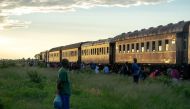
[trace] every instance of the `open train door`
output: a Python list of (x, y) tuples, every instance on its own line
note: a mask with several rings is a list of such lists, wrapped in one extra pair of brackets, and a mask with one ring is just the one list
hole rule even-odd
[(115, 62), (115, 53), (116, 49), (115, 45), (116, 47), (115, 42), (112, 42), (111, 44), (110, 42), (109, 49), (110, 47), (109, 52), (110, 50), (109, 55), (109, 62), (110, 64), (114, 64)]

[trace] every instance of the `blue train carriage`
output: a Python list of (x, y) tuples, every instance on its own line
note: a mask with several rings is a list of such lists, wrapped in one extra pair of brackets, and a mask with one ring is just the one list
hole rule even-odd
[(143, 29), (139, 31), (137, 30), (133, 32), (124, 33), (115, 37), (114, 39), (116, 43), (116, 47), (115, 60), (116, 63), (123, 63), (127, 62), (132, 63), (133, 59), (133, 58), (137, 58), (138, 62), (138, 63), (147, 64), (189, 64), (190, 62), (190, 43), (188, 43), (190, 40), (189, 30), (189, 26), (190, 22), (186, 22), (182, 21), (175, 24), (170, 24), (163, 26), (161, 25), (157, 27), (152, 27), (148, 29)]
[(82, 44), (81, 48), (82, 54), (82, 62), (84, 62), (86, 64), (94, 63), (99, 64), (109, 64), (110, 62), (110, 44), (112, 40), (110, 37), (109, 39), (105, 39), (96, 41), (92, 41), (87, 43)]

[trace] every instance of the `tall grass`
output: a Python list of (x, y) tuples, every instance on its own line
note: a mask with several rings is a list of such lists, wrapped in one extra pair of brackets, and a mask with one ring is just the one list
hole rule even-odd
[[(167, 78), (163, 77), (153, 80), (149, 79), (142, 81), (138, 84), (134, 84), (131, 77), (126, 76), (122, 76), (115, 74), (111, 74), (107, 75), (100, 73), (101, 74), (96, 74), (89, 69), (78, 71), (70, 71), (70, 77), (72, 86), (71, 105), (71, 109), (190, 109), (190, 81), (183, 81), (179, 83), (173, 83)], [(52, 104), (56, 91), (56, 85), (57, 73), (58, 69), (50, 68), (24, 67), (10, 67), (6, 68), (0, 69), (0, 109), (15, 109), (15, 107), (18, 109), (52, 109), (54, 104)], [(40, 82), (35, 82), (30, 78), (40, 78)], [(29, 73), (34, 74), (33, 76), (29, 76)]]

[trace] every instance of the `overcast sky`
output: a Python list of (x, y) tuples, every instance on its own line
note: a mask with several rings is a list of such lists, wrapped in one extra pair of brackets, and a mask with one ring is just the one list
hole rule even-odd
[(35, 54), (45, 50), (48, 50), (54, 47), (59, 46), (70, 44), (83, 41), (95, 40), (113, 37), (124, 32), (133, 31), (160, 25), (165, 25), (169, 23), (176, 23), (183, 20), (188, 21), (190, 20), (190, 0), (1, 0), (0, 3), (0, 59), (10, 58), (8, 59), (29, 58), (27, 57), (34, 58)]

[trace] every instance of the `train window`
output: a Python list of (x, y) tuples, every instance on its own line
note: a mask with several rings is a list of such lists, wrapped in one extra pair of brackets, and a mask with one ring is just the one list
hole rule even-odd
[(99, 48), (97, 48), (97, 55), (99, 55)]
[(139, 52), (139, 43), (136, 43), (136, 52)]
[(144, 43), (141, 43), (141, 51), (144, 52)]
[(124, 45), (123, 43), (123, 53), (125, 53), (126, 47), (125, 43)]
[(75, 57), (77, 53), (75, 52), (77, 51), (74, 51), (74, 55)]
[(156, 47), (155, 41), (152, 41), (152, 50), (154, 53), (155, 49), (155, 45)]
[(93, 51), (92, 50), (94, 49), (91, 49), (91, 55), (93, 55)]
[(119, 53), (121, 53), (121, 45), (119, 45)]
[(127, 51), (129, 54), (130, 50), (130, 44), (127, 44)]
[(130, 45), (132, 46), (131, 49), (133, 53), (134, 51), (134, 44)]
[(162, 40), (158, 41), (158, 51), (162, 51), (162, 41), (160, 41)]
[(69, 51), (69, 56), (73, 56), (74, 54), (74, 52), (73, 51)]
[(175, 44), (175, 39), (173, 39), (172, 42), (172, 44)]
[(148, 41), (146, 44), (146, 51), (149, 52), (150, 50), (150, 43)]
[(169, 40), (165, 40), (165, 50), (168, 51), (169, 49)]

